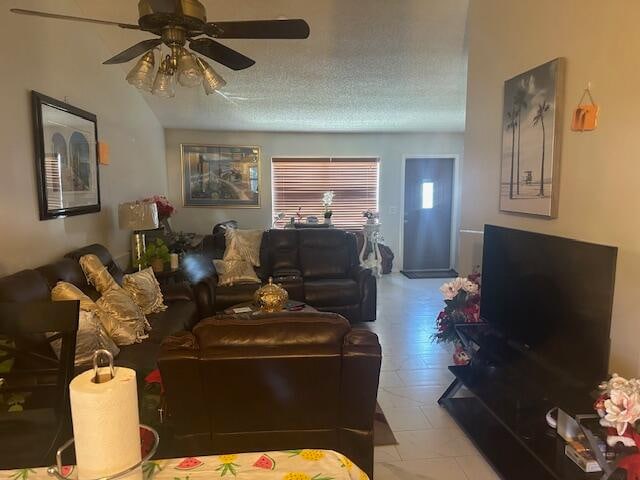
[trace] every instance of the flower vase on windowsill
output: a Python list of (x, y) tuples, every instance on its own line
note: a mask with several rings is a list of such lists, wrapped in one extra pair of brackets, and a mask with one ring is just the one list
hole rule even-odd
[(331, 225), (332, 221), (331, 220), (332, 215), (332, 211), (328, 210), (330, 211), (325, 211), (324, 216), (324, 224)]

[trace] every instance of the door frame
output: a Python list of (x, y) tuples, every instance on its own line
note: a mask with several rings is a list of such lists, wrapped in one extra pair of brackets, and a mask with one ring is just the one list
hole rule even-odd
[(405, 173), (407, 160), (412, 159), (450, 159), (454, 162), (453, 169), (452, 204), (450, 243), (450, 255), (449, 268), (456, 268), (458, 249), (458, 233), (460, 222), (459, 208), (460, 204), (459, 179), (460, 169), (460, 154), (420, 154), (418, 155), (403, 155), (401, 166), (401, 177), (399, 214), (399, 252), (398, 271), (404, 269), (404, 227), (405, 205)]

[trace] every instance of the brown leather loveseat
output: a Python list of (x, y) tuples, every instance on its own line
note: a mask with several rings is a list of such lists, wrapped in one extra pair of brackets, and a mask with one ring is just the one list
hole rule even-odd
[(336, 314), (300, 312), (216, 317), (201, 321), (191, 332), (183, 332), (169, 337), (163, 342), (158, 362), (166, 394), (168, 421), (173, 433), (171, 451), (176, 455), (197, 455), (218, 453), (312, 448), (333, 449), (346, 455), (371, 476), (373, 468), (373, 426), (381, 358), (381, 349), (376, 335), (368, 330), (352, 329), (344, 318)]
[[(359, 264), (356, 236), (352, 233), (337, 229), (295, 229), (287, 230), (273, 229), (264, 233), (260, 251), (261, 266), (255, 271), (263, 283), (271, 277), (288, 291), (290, 299), (304, 302), (321, 311), (339, 313), (353, 323), (376, 320), (376, 280), (370, 269), (362, 268)], [(201, 251), (187, 256), (183, 262), (183, 271), (193, 286), (200, 315), (203, 319), (222, 311), (232, 305), (252, 300), (254, 292), (260, 285), (254, 284), (219, 285), (212, 259), (221, 258), (224, 251), (224, 237), (218, 232), (203, 239)]]

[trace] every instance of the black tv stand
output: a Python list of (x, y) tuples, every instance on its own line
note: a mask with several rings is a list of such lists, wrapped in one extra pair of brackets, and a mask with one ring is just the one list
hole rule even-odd
[[(500, 476), (506, 480), (567, 480), (600, 478), (600, 473), (586, 474), (564, 455), (565, 441), (546, 425), (545, 414), (554, 405), (543, 392), (536, 393), (532, 390), (538, 387), (527, 385), (528, 378), (518, 379), (512, 368), (495, 366), (485, 368), (481, 365), (448, 367), (456, 378), (437, 401), (454, 419)], [(584, 413), (590, 411), (590, 398), (585, 394), (583, 405)], [(471, 395), (455, 397), (463, 385)]]

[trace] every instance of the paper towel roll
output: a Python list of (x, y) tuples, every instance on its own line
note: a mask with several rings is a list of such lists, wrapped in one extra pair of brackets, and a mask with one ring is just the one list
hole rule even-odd
[[(70, 384), (70, 400), (76, 453), (78, 480), (90, 480), (118, 473), (139, 462), (141, 458), (137, 390), (135, 370), (117, 367), (114, 378), (103, 383), (93, 383), (94, 373), (92, 369), (75, 377)], [(138, 469), (122, 479), (142, 480), (142, 470)], [(109, 369), (100, 369), (100, 373), (106, 373)]]

